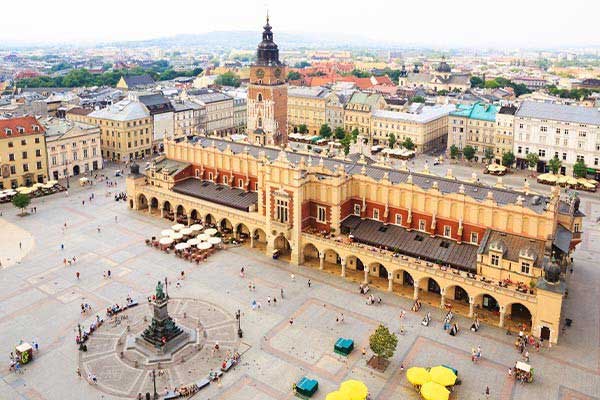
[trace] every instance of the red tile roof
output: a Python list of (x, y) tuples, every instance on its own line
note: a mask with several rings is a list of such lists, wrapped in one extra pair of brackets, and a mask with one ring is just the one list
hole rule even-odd
[[(31, 116), (16, 118), (6, 119), (0, 119), (0, 138), (19, 137), (28, 135), (44, 133), (45, 131), (44, 127), (39, 123), (35, 117)], [(7, 134), (7, 130), (12, 131), (10, 136)], [(19, 132), (19, 128), (23, 128), (23, 133)]]

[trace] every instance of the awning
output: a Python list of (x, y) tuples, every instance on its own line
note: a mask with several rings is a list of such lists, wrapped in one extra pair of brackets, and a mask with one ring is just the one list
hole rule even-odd
[(572, 233), (561, 225), (557, 225), (556, 236), (553, 243), (555, 247), (556, 247), (564, 253), (568, 253), (570, 249), (570, 245), (573, 237)]

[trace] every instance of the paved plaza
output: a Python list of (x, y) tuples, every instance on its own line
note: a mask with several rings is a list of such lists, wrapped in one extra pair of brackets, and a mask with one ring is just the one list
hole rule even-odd
[[(558, 345), (531, 353), (531, 363), (535, 370), (535, 382), (523, 385), (514, 382), (506, 373), (519, 357), (513, 345), (515, 337), (498, 328), (484, 325), (477, 334), (466, 330), (471, 321), (458, 317), (459, 326), (463, 328), (455, 338), (442, 331), (442, 311), (425, 305), (418, 314), (408, 311), (397, 349), (388, 369), (382, 373), (368, 368), (360, 350), (368, 345), (368, 336), (380, 322), (399, 332), (399, 312), (410, 309), (413, 300), (385, 292), (376, 292), (383, 300), (383, 305), (366, 305), (356, 283), (309, 267), (289, 265), (243, 246), (217, 252), (204, 263), (195, 264), (149, 247), (143, 241), (173, 223), (129, 210), (125, 202), (117, 202), (105, 193), (124, 190), (124, 178), (120, 178), (118, 189), (101, 186), (72, 188), (68, 197), (63, 193), (32, 201), (39, 212), (21, 219), (11, 204), (0, 205), (0, 360), (0, 399), (35, 399), (62, 400), (131, 398), (151, 388), (150, 370), (119, 354), (128, 325), (133, 333), (141, 330), (150, 311), (146, 300), (160, 279), (175, 282), (181, 271), (186, 272), (180, 288), (169, 285), (169, 310), (177, 323), (186, 326), (202, 326), (203, 347), (164, 367), (164, 373), (156, 381), (160, 393), (177, 385), (193, 383), (220, 365), (225, 351), (236, 348), (241, 354), (241, 363), (225, 375), (219, 384), (211, 384), (193, 398), (217, 400), (280, 400), (293, 398), (292, 384), (304, 375), (320, 381), (316, 399), (322, 399), (348, 377), (365, 381), (374, 399), (419, 399), (400, 367), (450, 365), (457, 369), (462, 382), (451, 399), (484, 399), (485, 386), (489, 386), (492, 399), (600, 399), (600, 270), (596, 262), (600, 257), (600, 195), (582, 193), (582, 210), (587, 214), (584, 238), (577, 251), (563, 317), (573, 319), (573, 327), (565, 328)], [(20, 340), (41, 344), (31, 363), (19, 375), (8, 371), (9, 354)], [(78, 322), (88, 327), (98, 313), (107, 320), (88, 341), (88, 353), (80, 353), (75, 343)], [(111, 325), (103, 310), (115, 303), (123, 304), (128, 295), (140, 301), (140, 305), (127, 311), (125, 322)], [(333, 344), (338, 337), (354, 338), (357, 349), (346, 359), (333, 353)], [(471, 363), (471, 348), (481, 345), (483, 359), (477, 364)], [(237, 338), (236, 310), (241, 309), (243, 338)], [(433, 320), (429, 328), (419, 324), (426, 311), (432, 311)], [(82, 317), (80, 304), (89, 302), (93, 311)], [(97, 375), (97, 385), (88, 382), (87, 373)], [(220, 354), (210, 351), (217, 340), (221, 345)], [(277, 297), (277, 305), (267, 305), (267, 296)], [(75, 264), (65, 266), (63, 259), (76, 257)], [(250, 307), (253, 300), (262, 303), (259, 311)], [(240, 267), (246, 267), (246, 278), (240, 278)], [(344, 324), (336, 322), (336, 317), (344, 313)], [(255, 283), (256, 291), (248, 290), (249, 280)], [(111, 269), (111, 280), (102, 276)], [(92, 191), (96, 198), (89, 202)]]

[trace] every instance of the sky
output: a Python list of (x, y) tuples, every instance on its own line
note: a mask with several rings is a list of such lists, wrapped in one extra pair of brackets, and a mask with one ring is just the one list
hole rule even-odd
[(351, 34), (389, 43), (426, 45), (436, 47), (535, 47), (600, 46), (599, 0), (501, 0), (344, 0), (227, 0), (223, 1), (183, 0), (169, 2), (153, 0), (109, 0), (93, 1), (71, 0), (36, 0), (18, 1), (10, 0), (0, 2), (0, 44), (25, 44), (86, 43), (135, 40), (216, 31), (249, 30), (260, 31), (268, 8), (275, 35), (278, 31)]

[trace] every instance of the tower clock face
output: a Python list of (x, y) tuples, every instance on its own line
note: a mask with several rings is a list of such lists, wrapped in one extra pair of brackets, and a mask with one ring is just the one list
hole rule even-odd
[(256, 74), (257, 78), (262, 79), (264, 77), (265, 73), (263, 69), (258, 69), (256, 72)]
[(282, 72), (280, 68), (276, 68), (274, 71), (274, 73), (275, 77), (279, 78), (280, 77)]

